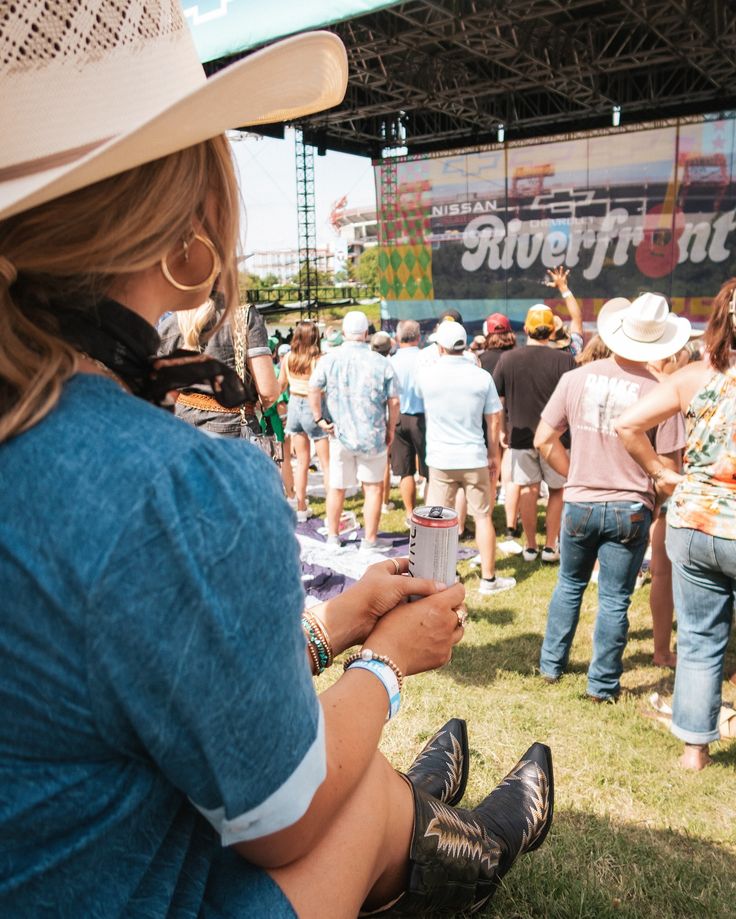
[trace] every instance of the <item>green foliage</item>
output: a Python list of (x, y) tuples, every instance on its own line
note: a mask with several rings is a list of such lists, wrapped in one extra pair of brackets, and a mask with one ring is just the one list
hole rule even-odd
[(364, 285), (372, 291), (377, 291), (379, 286), (379, 268), (378, 264), (379, 248), (375, 246), (364, 250), (359, 259), (355, 271), (356, 279), (360, 284)]

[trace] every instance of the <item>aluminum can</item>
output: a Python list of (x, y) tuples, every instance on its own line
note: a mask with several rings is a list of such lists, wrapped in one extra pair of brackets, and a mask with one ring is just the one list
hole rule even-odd
[(414, 509), (411, 519), (409, 551), (409, 574), (414, 577), (430, 579), (450, 585), (455, 583), (458, 553), (458, 517), (454, 509), (440, 506), (425, 506)]

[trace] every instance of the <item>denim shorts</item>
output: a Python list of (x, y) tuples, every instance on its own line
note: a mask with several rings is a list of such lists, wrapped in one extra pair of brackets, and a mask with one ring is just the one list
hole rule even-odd
[[(286, 435), (299, 434), (305, 434), (312, 440), (319, 440), (328, 436), (315, 421), (308, 397), (291, 395), (288, 405), (288, 410), (285, 431)], [(326, 418), (326, 410), (323, 402), (322, 413)]]

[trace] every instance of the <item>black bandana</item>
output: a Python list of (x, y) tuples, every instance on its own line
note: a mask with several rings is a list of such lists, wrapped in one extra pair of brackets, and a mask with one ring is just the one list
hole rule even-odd
[(48, 313), (55, 319), (60, 336), (82, 352), (104, 364), (121, 378), (135, 395), (157, 405), (167, 405), (167, 392), (208, 384), (215, 400), (226, 408), (234, 408), (246, 401), (245, 386), (235, 371), (220, 361), (198, 352), (178, 349), (166, 357), (156, 356), (161, 341), (155, 329), (139, 315), (111, 299), (102, 299), (89, 308), (81, 309), (57, 303), (48, 305)]

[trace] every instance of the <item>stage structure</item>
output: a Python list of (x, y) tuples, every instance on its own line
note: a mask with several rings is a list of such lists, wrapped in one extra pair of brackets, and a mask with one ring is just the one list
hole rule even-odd
[(380, 283), (385, 325), (392, 328), (399, 318), (415, 318), (427, 324), (444, 308), (452, 305), (475, 328), (492, 311), (507, 313), (517, 325), (533, 303), (544, 301), (565, 316), (564, 301), (543, 284), (547, 269), (565, 264), (570, 270), (570, 285), (590, 322), (604, 301), (616, 295), (632, 298), (644, 289), (665, 293), (676, 311), (701, 325), (707, 318), (710, 301), (724, 280), (736, 274), (736, 115), (729, 117), (687, 119), (555, 138), (542, 142), (493, 145), (445, 153), (378, 161), (375, 167), (379, 207)]

